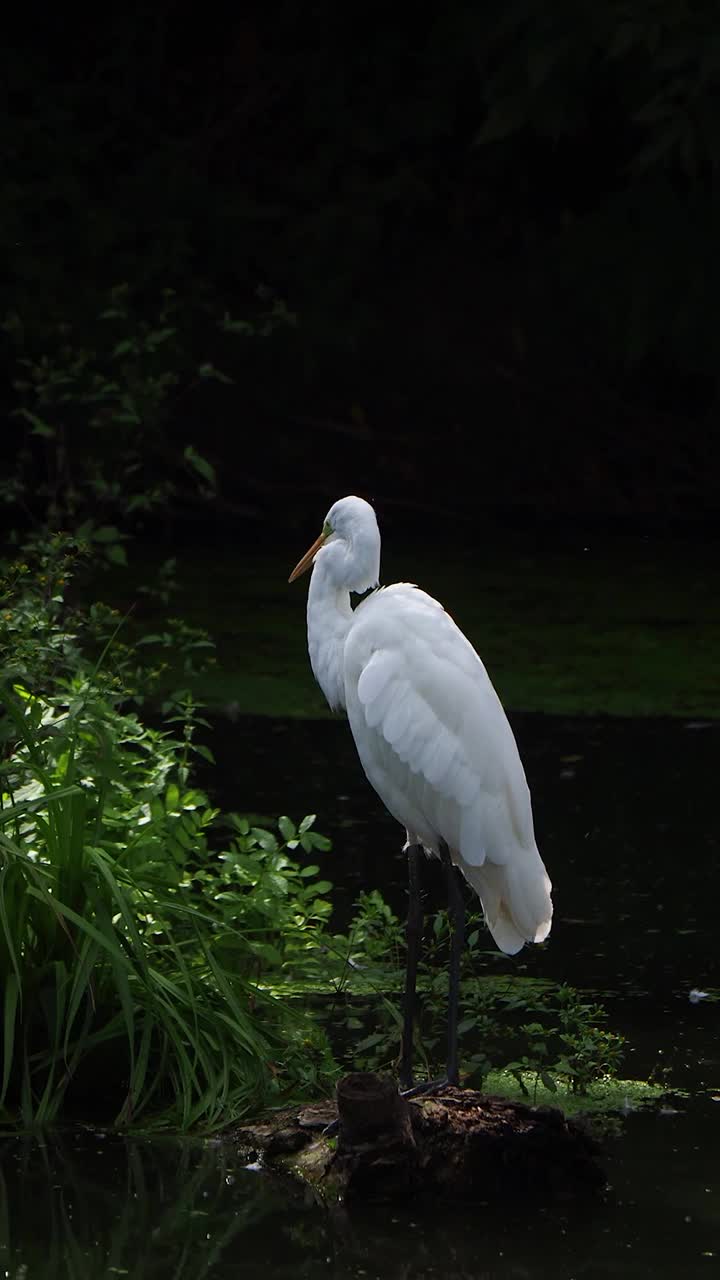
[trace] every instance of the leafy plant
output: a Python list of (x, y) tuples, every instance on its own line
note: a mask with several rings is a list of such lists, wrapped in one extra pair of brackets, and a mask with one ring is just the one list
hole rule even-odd
[[(26, 1124), (55, 1120), (76, 1077), (87, 1079), (88, 1063), (106, 1060), (110, 1050), (117, 1066), (108, 1092), (124, 1091), (117, 1119), (128, 1124), (154, 1111), (181, 1127), (218, 1124), (301, 1084), (305, 1090), (333, 1068), (321, 1036), (309, 1020), (256, 981), (256, 959), (268, 951), (257, 916), (257, 888), (227, 887), (221, 895), (195, 893), (189, 863), (210, 861), (206, 834), (216, 814), (201, 791), (181, 787), (185, 742), (142, 726), (135, 715), (122, 713), (76, 680), (64, 698), (40, 699), (19, 686), (2, 691), (1, 704), (18, 743), (3, 767), (3, 804), (0, 813), (0, 967), (4, 996), (2, 1102), (15, 1101)], [(266, 874), (280, 884), (277, 866)]]
[[(327, 845), (307, 817), (297, 828), (284, 818), (278, 836), (231, 818), (234, 840), (216, 853), (218, 812), (192, 783), (193, 758), (210, 753), (195, 737), (203, 719), (189, 691), (167, 697), (163, 727), (147, 726), (132, 708), (157, 681), (159, 672), (144, 665), (156, 639), (137, 650), (118, 641), (119, 617), (98, 605), (86, 610), (64, 602), (77, 551), (74, 540), (54, 537), (31, 548), (26, 560), (5, 568), (6, 607), (0, 624), (0, 746), (0, 964), (2, 1040), (0, 1104), (27, 1124), (52, 1122), (87, 1089), (91, 1105), (112, 1106), (123, 1124), (160, 1116), (165, 1124), (212, 1126), (287, 1093), (315, 1090), (334, 1070), (323, 1034), (298, 1002), (294, 1005), (258, 978), (268, 965), (282, 968), (293, 947), (304, 946), (311, 926), (329, 915), (324, 882), (284, 853)], [(105, 1078), (101, 1097), (92, 1083), (100, 1072)], [(187, 647), (190, 662), (198, 639), (191, 633)]]
[[(52, 527), (68, 528), (103, 560), (112, 564), (125, 565), (127, 531), (148, 516), (178, 503), (215, 497), (217, 477), (213, 463), (191, 442), (179, 444), (174, 433), (178, 406), (215, 384), (230, 384), (234, 380), (208, 360), (195, 357), (197, 315), (188, 315), (186, 304), (172, 289), (164, 289), (156, 303), (137, 305), (127, 284), (114, 287), (89, 336), (75, 333), (68, 323), (58, 325), (43, 351), (26, 350), (24, 327), (18, 314), (7, 317), (3, 328), (17, 342), (19, 374), (12, 383), (19, 402), (11, 414), (24, 425), (23, 441), (0, 484), (0, 500), (28, 514), (37, 514)], [(195, 304), (208, 334), (226, 335), (230, 342), (271, 333), (277, 325), (292, 323), (294, 318), (276, 299), (263, 298), (255, 321), (239, 320)]]
[[(491, 1071), (503, 1070), (512, 1076), (527, 1096), (542, 1083), (545, 1089), (585, 1093), (593, 1082), (616, 1075), (622, 1056), (623, 1038), (605, 1028), (606, 1016), (603, 1007), (564, 984), (487, 972), (487, 953), (480, 915), (470, 915), (462, 964), (459, 1035), (462, 1070), (468, 1083), (480, 1088)], [(347, 958), (341, 984), (348, 1003), (329, 1011), (337, 1052), (355, 1069), (394, 1070), (399, 1058), (402, 1015), (398, 1000), (405, 960), (404, 928), (377, 891), (360, 896), (349, 936), (334, 938), (335, 954)], [(447, 966), (450, 931), (447, 913), (442, 910), (429, 920), (418, 975), (418, 1020), (415, 1050), (425, 1078), (441, 1078), (445, 1067), (447, 1000)]]
[(264, 988), (286, 996), (303, 991), (303, 978), (314, 987), (320, 974), (324, 947), (323, 932), (332, 912), (328, 896), (332, 882), (318, 878), (319, 866), (298, 862), (296, 851), (328, 850), (331, 842), (313, 830), (315, 815), (307, 815), (297, 827), (287, 815), (278, 819), (278, 833), (250, 824), (248, 818), (230, 814), (225, 821), (232, 836), (217, 857), (188, 875), (217, 904), (226, 928), (217, 954), (235, 956), (234, 964), (261, 981)]
[[(18, 558), (0, 565), (0, 594), (4, 602), (0, 617), (0, 653), (5, 678), (30, 684), (33, 688), (50, 690), (69, 675), (83, 673), (118, 702), (139, 704), (166, 694), (164, 709), (171, 723), (192, 720), (195, 728), (208, 726), (198, 712), (190, 689), (173, 687), (172, 681), (191, 681), (213, 661), (214, 645), (206, 630), (188, 625), (183, 619), (166, 615), (162, 632), (144, 632), (134, 626), (132, 616), (121, 616), (118, 610), (99, 601), (85, 603), (98, 553), (96, 547), (73, 534), (39, 532), (25, 538)], [(174, 569), (170, 563), (158, 582), (139, 589), (141, 594), (158, 600), (166, 607), (175, 588)], [(207, 757), (207, 749), (195, 749)]]

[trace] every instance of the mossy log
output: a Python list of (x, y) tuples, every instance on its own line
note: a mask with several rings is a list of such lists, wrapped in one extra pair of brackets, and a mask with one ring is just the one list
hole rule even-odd
[(516, 1196), (544, 1200), (596, 1191), (606, 1185), (595, 1142), (580, 1124), (567, 1118), (556, 1108), (532, 1106), (446, 1085), (436, 1093), (405, 1099), (390, 1078), (360, 1072), (347, 1075), (338, 1083), (336, 1101), (273, 1113), (232, 1133), (250, 1157), (310, 1184), (325, 1201), (352, 1200), (389, 1201), (420, 1194), (487, 1202), (499, 1197)]

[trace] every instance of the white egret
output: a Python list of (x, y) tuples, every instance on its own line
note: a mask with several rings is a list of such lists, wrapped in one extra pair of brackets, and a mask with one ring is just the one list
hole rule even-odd
[(550, 931), (552, 915), (551, 884), (535, 842), (529, 789), (512, 730), (485, 667), (471, 644), (436, 600), (412, 584), (400, 583), (374, 591), (352, 609), (349, 595), (378, 587), (381, 541), (374, 509), (362, 499), (351, 495), (336, 502), (328, 512), (321, 533), (290, 575), (290, 583), (313, 565), (307, 605), (308, 645), (312, 670), (332, 710), (345, 709), (365, 774), (389, 811), (406, 830), (409, 865), (408, 956), (403, 1043), (400, 1074), (403, 1086), (412, 1084), (412, 1048), (416, 974), (422, 924), (419, 872), (420, 851), (440, 857), (446, 864), (452, 932), (448, 1026), (447, 1082), (459, 1083), (457, 1039), (459, 970), (464, 931), (464, 905), (456, 867), (479, 896), (488, 928), (500, 950), (513, 955), (528, 941), (542, 942)]

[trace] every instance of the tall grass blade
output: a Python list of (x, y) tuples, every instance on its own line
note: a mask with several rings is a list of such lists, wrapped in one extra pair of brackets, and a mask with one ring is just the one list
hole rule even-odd
[(8, 975), (5, 981), (5, 987), (3, 1005), (3, 1064), (2, 1081), (0, 1087), (0, 1106), (4, 1105), (15, 1055), (14, 1056), (17, 1013), (20, 995), (20, 983), (17, 974), (13, 972)]

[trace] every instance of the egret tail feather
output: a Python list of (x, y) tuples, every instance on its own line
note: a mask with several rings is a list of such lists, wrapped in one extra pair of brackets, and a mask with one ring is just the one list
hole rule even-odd
[(487, 861), (481, 866), (473, 866), (461, 861), (459, 865), (465, 877), (480, 898), (489, 931), (500, 950), (508, 954), (517, 954), (526, 942), (541, 942), (549, 935), (552, 919), (551, 884), (538, 854), (536, 866), (499, 865)]

